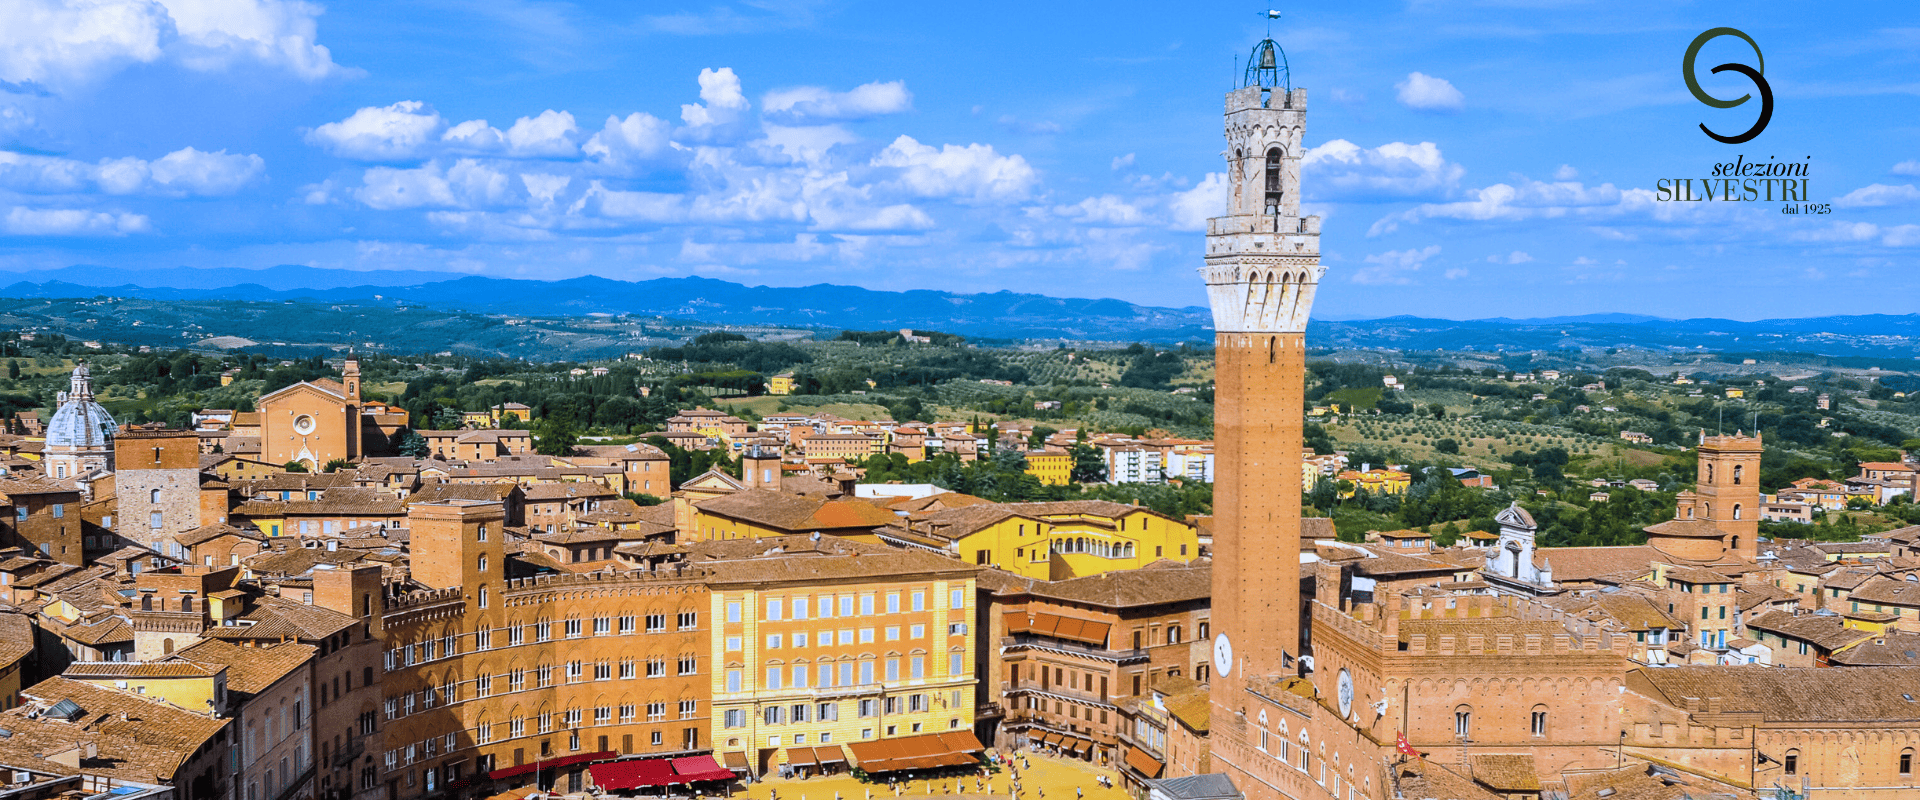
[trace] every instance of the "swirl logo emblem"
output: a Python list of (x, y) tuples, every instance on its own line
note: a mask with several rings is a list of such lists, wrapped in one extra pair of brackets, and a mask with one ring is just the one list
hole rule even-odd
[(1764, 58), (1757, 43), (1742, 31), (1729, 27), (1719, 27), (1705, 31), (1695, 38), (1686, 50), (1683, 62), (1683, 74), (1687, 86), (1696, 99), (1711, 107), (1725, 109), (1740, 106), (1751, 98), (1750, 93), (1731, 100), (1721, 100), (1709, 94), (1700, 86), (1695, 73), (1695, 62), (1701, 49), (1708, 41), (1723, 35), (1735, 36), (1747, 42), (1754, 49), (1757, 65), (1753, 67), (1739, 63), (1727, 63), (1712, 67), (1711, 72), (1716, 74), (1726, 71), (1738, 72), (1751, 80), (1757, 88), (1761, 102), (1761, 110), (1753, 126), (1744, 132), (1730, 137), (1718, 135), (1702, 123), (1699, 127), (1707, 135), (1717, 141), (1729, 144), (1740, 144), (1750, 141), (1761, 133), (1769, 123), (1773, 110), (1773, 97), (1770, 86), (1764, 77)]

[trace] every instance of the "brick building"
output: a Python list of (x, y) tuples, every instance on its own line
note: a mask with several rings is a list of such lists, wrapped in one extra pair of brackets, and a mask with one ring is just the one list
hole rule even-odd
[(996, 645), (986, 656), (988, 683), (1003, 705), (1005, 717), (991, 737), (999, 744), (1044, 743), (1064, 752), (1105, 765), (1121, 761), (1120, 737), (1125, 728), (1120, 703), (1123, 698), (1140, 698), (1164, 682), (1182, 678), (1204, 682), (1210, 678), (1207, 638), (1211, 632), (1210, 594), (1212, 570), (1204, 564), (1190, 566), (1162, 562), (1148, 567), (1056, 582), (1021, 580), (1002, 574), (992, 580), (990, 624)]

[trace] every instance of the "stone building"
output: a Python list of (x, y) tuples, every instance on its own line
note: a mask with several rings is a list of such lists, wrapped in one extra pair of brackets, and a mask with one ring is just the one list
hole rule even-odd
[[(301, 463), (308, 471), (317, 471), (335, 459), (355, 460), (364, 455), (384, 453), (389, 447), (387, 428), (393, 425), (386, 407), (375, 408), (371, 415), (362, 400), (358, 360), (350, 357), (343, 363), (340, 381), (329, 379), (304, 381), (262, 396), (256, 403), (261, 460), (274, 464)], [(238, 414), (234, 423), (236, 436), (242, 432)]]
[(113, 461), (115, 493), (120, 524), (114, 528), (120, 540), (183, 559), (187, 556), (185, 546), (174, 540), (176, 536), (205, 525), (225, 523), (226, 489), (214, 489), (216, 518), (203, 519), (202, 477), (197, 438), (191, 431), (133, 429), (120, 433)]

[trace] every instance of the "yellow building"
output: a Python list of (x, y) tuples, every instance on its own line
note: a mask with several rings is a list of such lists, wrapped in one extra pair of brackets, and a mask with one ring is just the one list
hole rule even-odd
[(204, 713), (224, 713), (226, 709), (226, 666), (200, 664), (175, 659), (155, 662), (77, 662), (69, 665), (62, 676), (68, 679), (139, 695), (164, 702), (183, 709)]
[(1039, 479), (1042, 484), (1051, 485), (1065, 485), (1071, 482), (1073, 456), (1065, 450), (1050, 450), (1033, 451), (1026, 454), (1027, 466), (1025, 471)]
[(463, 427), (478, 428), (492, 427), (494, 423), (494, 415), (487, 411), (462, 411), (461, 416), (461, 423)]
[(792, 394), (795, 388), (795, 379), (793, 374), (789, 372), (772, 376), (768, 382), (768, 394), (783, 396)]
[(1405, 492), (1410, 486), (1411, 477), (1409, 473), (1396, 470), (1380, 469), (1372, 469), (1364, 471), (1348, 470), (1337, 473), (1336, 480), (1349, 482), (1353, 488), (1343, 490), (1340, 494), (1341, 498), (1351, 497), (1356, 490), (1363, 489), (1370, 494), (1399, 494)]
[(878, 530), (875, 535), (887, 544), (943, 550), (973, 565), (993, 565), (1023, 577), (1045, 580), (1060, 580), (1138, 568), (1162, 559), (1189, 561), (1199, 555), (1198, 531), (1191, 525), (1136, 506), (1105, 501), (1064, 501), (1054, 502), (970, 505), (917, 514), (908, 520)]
[(712, 682), (712, 740), (716, 756), (766, 775), (786, 763), (813, 764), (824, 758), (849, 761), (842, 745), (972, 731), (975, 700), (974, 568), (936, 554), (828, 539), (817, 542), (796, 535), (776, 549), (762, 541), (748, 558), (721, 541), (691, 545), (693, 562), (710, 571)]

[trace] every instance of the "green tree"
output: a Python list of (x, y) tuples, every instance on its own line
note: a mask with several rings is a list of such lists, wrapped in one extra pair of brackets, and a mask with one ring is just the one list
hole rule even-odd
[(1460, 445), (1458, 441), (1452, 438), (1443, 438), (1436, 441), (1434, 446), (1437, 451), (1443, 453), (1456, 455), (1460, 453)]
[(535, 439), (535, 451), (540, 454), (551, 456), (563, 456), (571, 453), (578, 441), (578, 433), (575, 429), (571, 417), (560, 414), (553, 414), (535, 423), (532, 433)]
[(506, 412), (501, 415), (499, 422), (495, 427), (504, 430), (516, 430), (522, 421), (518, 414), (514, 412)]
[(344, 469), (348, 469), (353, 467), (352, 463), (346, 459), (342, 458), (335, 458), (328, 461), (323, 468), (323, 472), (328, 473), (334, 473)]
[(457, 430), (461, 425), (461, 415), (457, 410), (443, 406), (434, 412), (431, 418), (432, 430)]
[(1070, 450), (1073, 460), (1073, 464), (1070, 479), (1076, 483), (1087, 484), (1104, 483), (1107, 479), (1107, 465), (1098, 448), (1082, 443), (1076, 443)]
[(431, 453), (428, 442), (417, 431), (409, 430), (402, 435), (397, 451), (402, 455), (413, 458), (427, 458)]
[(624, 497), (640, 506), (645, 507), (657, 506), (666, 502), (665, 499), (651, 494), (630, 492), (626, 492)]
[(306, 465), (299, 461), (290, 461), (283, 465), (283, 471), (290, 473), (304, 473), (308, 472)]
[(21, 374), (20, 362), (16, 359), (10, 359), (8, 363), (8, 378), (17, 380)]
[(1431, 404), (1427, 407), (1427, 411), (1436, 419), (1444, 419), (1446, 415), (1445, 407), (1441, 404), (1436, 402)]

